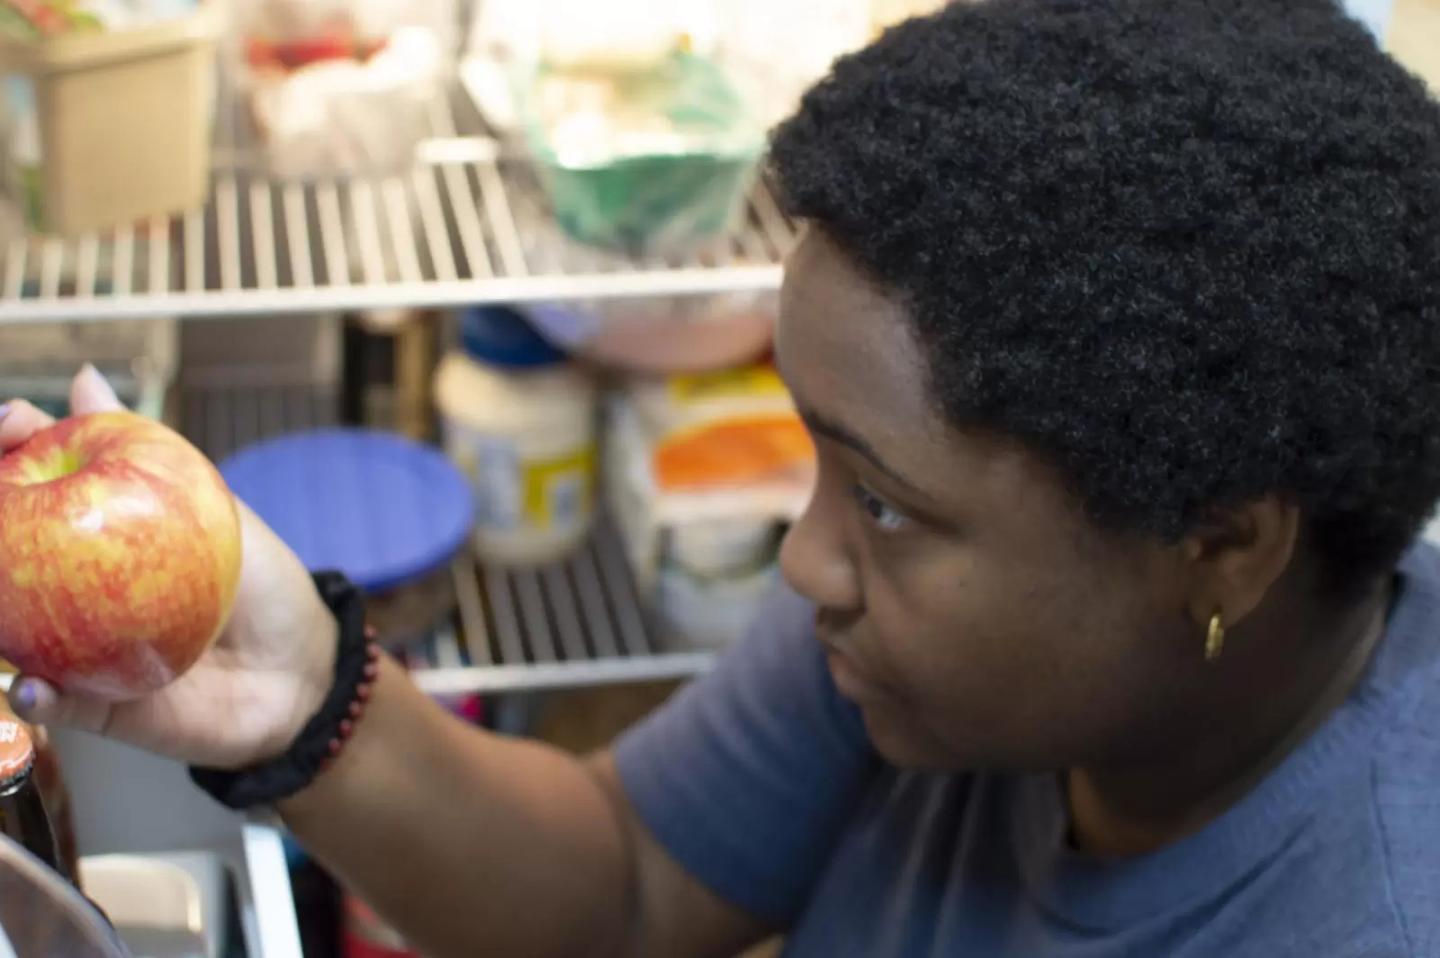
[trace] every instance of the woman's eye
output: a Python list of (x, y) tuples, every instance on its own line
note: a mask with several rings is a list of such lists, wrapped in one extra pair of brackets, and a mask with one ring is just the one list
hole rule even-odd
[(863, 486), (856, 484), (853, 488), (853, 494), (857, 503), (877, 527), (886, 532), (894, 532), (904, 527), (908, 521), (907, 517)]

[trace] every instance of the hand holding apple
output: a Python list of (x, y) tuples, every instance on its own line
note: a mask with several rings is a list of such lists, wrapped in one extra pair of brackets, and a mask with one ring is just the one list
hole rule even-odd
[[(29, 721), (69, 726), (101, 733), (188, 763), (237, 768), (282, 752), (318, 707), (332, 681), (337, 627), (300, 561), (244, 503), (236, 503), (240, 539), (238, 580), (228, 624), (189, 669), (164, 688), (124, 702), (93, 694), (61, 677), (48, 680), (28, 667), (11, 689), (10, 699), (21, 715)], [(28, 448), (31, 440), (54, 424), (50, 418), (22, 399), (0, 405), (0, 475), (25, 468), (10, 461)], [(80, 417), (123, 409), (101, 375), (87, 366), (71, 386), (71, 409)], [(12, 519), (0, 504), (0, 582), (16, 558), (12, 549), (28, 549), (30, 540), (3, 530)], [(118, 630), (107, 633), (102, 607), (111, 597), (103, 591), (93, 597), (94, 635), (101, 646), (114, 647), (122, 636)]]
[(37, 432), (0, 462), (0, 654), (27, 674), (45, 678), (63, 688), (113, 700), (133, 699), (169, 683), (191, 666), (212, 643), (229, 617), (240, 573), (241, 537), (235, 502), (217, 471), (199, 451), (164, 425), (118, 409), (74, 417)]

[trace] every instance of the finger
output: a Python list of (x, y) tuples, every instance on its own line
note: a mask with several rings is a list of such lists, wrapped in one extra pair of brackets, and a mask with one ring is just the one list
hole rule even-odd
[(9, 402), (0, 408), (4, 412), (0, 417), (0, 453), (9, 451), (27, 440), (36, 432), (53, 424), (53, 418), (44, 413), (25, 400), (16, 399)]
[(119, 410), (124, 408), (109, 383), (92, 364), (86, 363), (72, 381), (70, 392), (70, 409), (73, 416), (99, 412)]
[(111, 708), (108, 704), (61, 694), (54, 686), (41, 679), (21, 676), (13, 683), (9, 695), (11, 707), (23, 719), (34, 724), (54, 724), (100, 734), (104, 734), (110, 718)]

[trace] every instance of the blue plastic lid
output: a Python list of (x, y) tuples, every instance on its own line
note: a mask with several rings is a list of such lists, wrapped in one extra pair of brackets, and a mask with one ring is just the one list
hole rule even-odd
[(565, 362), (567, 355), (538, 332), (523, 314), (512, 308), (503, 306), (481, 306), (467, 309), (461, 315), (461, 340), (464, 350), (474, 359), (497, 366), (520, 368), (531, 368)]
[(224, 460), (219, 469), (232, 490), (266, 521), (312, 571), (339, 569), (365, 592), (383, 592), (422, 578), (448, 562), (467, 542), (474, 520), (474, 497), (465, 476), (438, 451), (393, 434), (355, 429), (330, 429), (295, 434), (253, 445)]

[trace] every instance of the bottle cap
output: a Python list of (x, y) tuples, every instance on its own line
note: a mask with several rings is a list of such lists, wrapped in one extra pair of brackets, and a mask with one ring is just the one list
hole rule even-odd
[(33, 766), (35, 753), (34, 742), (29, 728), (15, 717), (0, 714), (0, 792), (7, 791), (27, 776)]

